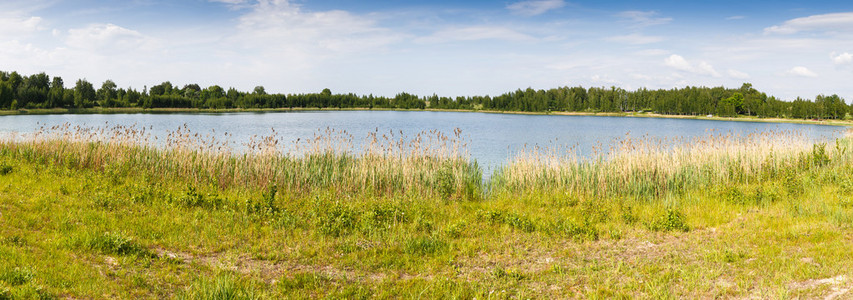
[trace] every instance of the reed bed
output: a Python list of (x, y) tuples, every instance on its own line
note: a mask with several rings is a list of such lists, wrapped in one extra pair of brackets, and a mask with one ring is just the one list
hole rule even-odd
[(580, 157), (573, 149), (533, 147), (524, 149), (505, 166), (497, 170), (490, 183), (492, 192), (561, 191), (599, 196), (608, 195), (656, 196), (671, 192), (681, 192), (693, 188), (719, 187), (734, 183), (752, 183), (831, 162), (850, 164), (851, 157), (847, 151), (853, 142), (850, 132), (844, 137), (829, 143), (814, 143), (802, 131), (769, 131), (741, 136), (730, 133), (724, 134), (712, 132), (704, 136), (690, 139), (679, 138), (671, 139), (654, 138), (646, 136), (637, 139), (627, 136), (614, 142), (607, 152), (599, 146), (591, 158)]
[(161, 138), (152, 135), (152, 129), (133, 126), (109, 125), (86, 127), (64, 124), (40, 129), (32, 134), (6, 137), (0, 142), (1, 151), (11, 151), (24, 157), (69, 166), (123, 173), (140, 173), (144, 176), (165, 181), (186, 180), (188, 184), (207, 184), (222, 187), (278, 187), (297, 194), (320, 190), (385, 194), (412, 194), (450, 199), (474, 199), (483, 196), (486, 188), (493, 193), (564, 192), (597, 196), (614, 195), (654, 196), (696, 188), (718, 187), (733, 183), (751, 183), (832, 162), (849, 164), (851, 159), (847, 150), (853, 142), (849, 135), (830, 143), (815, 144), (801, 131), (769, 131), (742, 136), (710, 132), (703, 137), (662, 139), (646, 136), (635, 138), (628, 135), (611, 143), (607, 150), (599, 144), (593, 157), (581, 157), (573, 148), (527, 148), (494, 173), (487, 184), (483, 183), (481, 169), (470, 159), (459, 129), (448, 135), (432, 129), (407, 138), (402, 132), (369, 132), (364, 139), (360, 150), (356, 150), (353, 134), (333, 129), (318, 130), (311, 138), (286, 141), (272, 128), (269, 135), (251, 137), (247, 143), (236, 146), (228, 132), (217, 136), (215, 132), (204, 134), (191, 132), (186, 125), (168, 133)]
[(81, 168), (92, 168), (111, 172), (134, 173), (165, 181), (184, 179), (190, 184), (210, 184), (222, 187), (239, 186), (266, 188), (273, 186), (295, 193), (306, 193), (315, 190), (331, 190), (339, 192), (370, 192), (382, 194), (409, 193), (420, 195), (437, 195), (445, 199), (478, 197), (482, 175), (476, 163), (470, 163), (458, 129), (451, 136), (435, 131), (425, 131), (408, 138), (401, 134), (373, 132), (367, 135), (363, 149), (355, 153), (352, 146), (353, 136), (346, 132), (331, 129), (319, 130), (312, 138), (286, 143), (273, 129), (270, 135), (252, 137), (239, 152), (226, 132), (219, 140), (214, 133), (207, 134), (193, 133), (185, 126), (169, 132), (163, 139), (152, 137), (151, 130), (134, 126), (108, 125), (93, 127), (65, 125), (45, 127), (29, 135), (7, 137), (0, 144), (4, 151), (11, 151), (27, 158)]

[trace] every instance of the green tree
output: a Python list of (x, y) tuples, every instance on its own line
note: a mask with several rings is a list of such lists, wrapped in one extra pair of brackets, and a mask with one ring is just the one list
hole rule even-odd
[(96, 93), (96, 97), (102, 106), (109, 107), (115, 106), (115, 101), (117, 97), (117, 89), (116, 91), (117, 85), (111, 80), (106, 80), (102, 85), (100, 89), (98, 89)]
[(74, 90), (74, 105), (79, 108), (90, 107), (92, 106), (96, 96), (96, 92), (91, 83), (84, 79), (79, 79), (76, 83)]
[(65, 90), (63, 79), (59, 76), (55, 76), (52, 80), (48, 94), (47, 107), (58, 107), (65, 106), (64, 98)]
[(12, 88), (10, 83), (5, 81), (0, 81), (0, 109), (6, 109), (11, 107), (11, 104), (14, 99), (14, 94), (13, 96)]
[(735, 92), (732, 96), (725, 99), (723, 99), (722, 103), (724, 104), (731, 105), (734, 109), (736, 113), (743, 113), (744, 97), (740, 92)]

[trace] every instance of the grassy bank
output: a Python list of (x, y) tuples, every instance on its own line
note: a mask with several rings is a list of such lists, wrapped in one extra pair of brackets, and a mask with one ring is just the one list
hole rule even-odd
[(65, 127), (49, 129), (30, 138), (0, 142), (0, 298), (275, 298), (616, 298), (805, 298), (851, 296), (853, 275), (853, 169), (850, 137), (822, 145), (812, 145), (793, 132), (780, 132), (746, 137), (712, 136), (678, 149), (660, 148), (656, 141), (628, 139), (588, 161), (554, 149), (532, 149), (483, 183), (478, 166), (469, 163), (458, 137), (430, 131), (410, 138), (378, 135), (358, 154), (347, 151), (349, 136), (333, 131), (300, 144), (300, 151), (284, 151), (274, 138), (258, 138), (246, 154), (220, 150), (215, 141), (205, 141), (188, 132), (175, 132), (159, 147), (150, 147), (145, 132), (132, 128), (93, 129)]

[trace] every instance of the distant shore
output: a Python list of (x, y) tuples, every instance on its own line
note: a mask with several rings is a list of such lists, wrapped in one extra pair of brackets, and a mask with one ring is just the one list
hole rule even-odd
[(840, 126), (853, 126), (853, 120), (800, 119), (776, 118), (762, 118), (750, 116), (727, 117), (695, 115), (671, 115), (648, 112), (534, 112), (456, 109), (400, 109), (378, 108), (258, 108), (244, 109), (240, 108), (218, 109), (176, 108), (128, 108), (97, 108), (69, 109), (63, 108), (4, 110), (0, 111), (0, 116), (11, 115), (36, 115), (59, 114), (138, 114), (142, 113), (157, 114), (182, 113), (209, 113), (213, 114), (224, 113), (255, 112), (259, 113), (268, 112), (289, 112), (300, 111), (304, 112), (317, 111), (422, 111), (445, 112), (470, 112), (504, 114), (543, 115), (591, 116), (632, 117), (651, 118), (691, 119), (704, 120), (780, 123), (806, 124)]

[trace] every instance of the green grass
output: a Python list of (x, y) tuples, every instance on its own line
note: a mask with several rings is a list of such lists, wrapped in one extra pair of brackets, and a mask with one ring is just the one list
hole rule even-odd
[[(632, 183), (644, 177), (603, 164), (587, 174), (607, 174), (609, 193), (595, 193), (590, 186), (526, 179), (487, 188), (451, 156), (418, 166), (454, 166), (432, 174), (421, 170), (373, 179), (375, 184), (361, 186), (324, 180), (279, 181), (278, 175), (252, 181), (210, 176), (219, 167), (198, 167), (212, 162), (256, 167), (271, 161), (279, 168), (331, 168), (332, 164), (360, 166), (363, 157), (335, 158), (295, 157), (287, 164), (261, 157), (219, 158), (213, 154), (180, 152), (106, 144), (74, 144), (55, 141), (3, 143), (0, 149), (0, 198), (0, 299), (65, 298), (169, 298), (192, 299), (371, 298), (814, 298), (845, 292), (849, 298), (853, 284), (853, 167), (847, 147), (851, 141), (843, 139), (836, 145), (803, 147), (770, 160), (745, 156), (749, 173), (720, 176), (699, 172), (692, 177), (682, 173), (645, 183), (651, 192), (638, 192)], [(401, 171), (406, 160), (376, 161)], [(719, 170), (728, 170), (730, 164), (707, 160)], [(304, 184), (298, 190), (287, 185), (296, 182)], [(233, 174), (246, 171), (232, 167)]]

